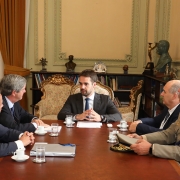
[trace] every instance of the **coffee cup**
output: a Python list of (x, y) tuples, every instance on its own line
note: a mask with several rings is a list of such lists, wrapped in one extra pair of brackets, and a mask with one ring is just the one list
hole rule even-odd
[(66, 115), (66, 120), (65, 118), (66, 122), (66, 126), (71, 126), (73, 121), (72, 120), (72, 115)]
[(15, 155), (17, 159), (23, 159), (25, 154), (24, 153), (25, 149), (17, 149), (14, 153), (14, 157)]
[(44, 126), (38, 126), (38, 130), (37, 128), (38, 133), (43, 133), (44, 131)]

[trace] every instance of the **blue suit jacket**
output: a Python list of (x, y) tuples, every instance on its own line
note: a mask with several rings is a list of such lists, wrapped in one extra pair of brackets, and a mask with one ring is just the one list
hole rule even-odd
[(177, 106), (177, 107), (171, 115), (166, 123), (163, 128), (164, 129), (159, 129), (162, 121), (163, 121), (168, 111), (168, 109), (166, 106), (163, 110), (162, 113), (157, 116), (153, 118), (143, 118), (141, 119), (143, 123), (139, 123), (136, 128), (136, 133), (140, 135), (145, 134), (151, 133), (164, 130), (168, 128), (171, 124), (177, 120), (180, 112), (180, 105)]
[(0, 126), (0, 157), (2, 156), (6, 156), (11, 154), (16, 151), (17, 147), (16, 143), (12, 141), (15, 141), (19, 139), (19, 136), (21, 132), (11, 129), (5, 127), (1, 125)]
[(5, 97), (3, 95), (3, 107), (0, 114), (0, 124), (2, 124), (4, 126), (9, 128), (18, 130), (23, 132), (25, 131), (34, 132), (36, 129), (32, 123), (31, 122), (31, 121), (35, 116), (32, 115), (27, 112), (20, 106), (19, 102), (14, 103), (14, 119), (13, 117), (10, 110), (8, 106), (8, 104)]
[[(106, 117), (107, 121), (118, 121), (122, 120), (121, 115), (118, 110), (113, 103), (109, 96), (95, 93), (94, 100), (93, 108), (95, 112), (96, 112), (100, 115), (102, 115)], [(81, 93), (77, 93), (79, 94), (70, 95), (65, 103), (63, 107), (60, 111), (58, 115), (58, 119), (60, 120), (64, 120), (66, 116), (66, 115), (71, 114), (74, 116), (77, 114), (79, 114), (83, 113), (83, 100), (82, 95)]]

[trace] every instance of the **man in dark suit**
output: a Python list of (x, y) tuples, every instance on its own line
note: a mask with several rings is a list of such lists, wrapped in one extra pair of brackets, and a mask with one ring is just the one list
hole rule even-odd
[[(17, 150), (17, 149), (21, 149), (30, 144), (33, 144), (34, 142), (34, 137), (32, 133), (27, 132), (27, 131), (23, 133), (19, 131), (11, 129), (9, 129), (5, 127), (0, 124), (0, 157), (2, 156), (6, 156), (11, 154)], [(2, 101), (2, 97), (0, 93), (0, 113), (3, 106)]]
[(163, 103), (165, 106), (165, 107), (162, 112), (162, 113), (157, 116), (153, 118), (143, 118), (140, 120), (135, 121), (132, 123), (131, 124), (129, 130), (131, 132), (135, 132), (140, 135), (164, 130), (168, 128), (171, 124), (177, 120), (179, 115), (180, 109), (179, 99), (180, 99), (178, 90), (180, 89), (180, 81), (178, 80), (172, 80), (167, 82), (163, 89), (163, 91), (161, 94), (161, 95), (163, 99)]
[(20, 105), (18, 101), (22, 99), (23, 95), (26, 91), (25, 89), (26, 87), (26, 80), (24, 77), (17, 75), (13, 74), (9, 74), (9, 75), (4, 76), (1, 81), (0, 84), (1, 93), (3, 97), (3, 105), (4, 105), (0, 114), (0, 124), (1, 124), (6, 127), (24, 132), (25, 131), (34, 132), (36, 129), (38, 125), (47, 126), (45, 123), (33, 115), (24, 110)]
[(83, 120), (94, 121), (101, 122), (116, 121), (120, 121), (121, 119), (121, 115), (111, 100), (109, 96), (95, 93), (94, 88), (98, 79), (97, 74), (92, 70), (83, 70), (79, 76), (79, 80), (80, 88), (81, 93), (70, 95), (63, 107), (58, 114), (58, 119), (60, 120), (64, 120), (67, 114), (68, 115), (73, 115), (73, 119), (78, 121)]

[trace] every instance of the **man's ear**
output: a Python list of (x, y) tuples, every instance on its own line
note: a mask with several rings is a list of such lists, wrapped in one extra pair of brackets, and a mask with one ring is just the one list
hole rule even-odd
[(16, 92), (16, 91), (13, 90), (11, 95), (14, 96), (15, 96)]
[(96, 82), (94, 82), (93, 85), (94, 88), (96, 86)]

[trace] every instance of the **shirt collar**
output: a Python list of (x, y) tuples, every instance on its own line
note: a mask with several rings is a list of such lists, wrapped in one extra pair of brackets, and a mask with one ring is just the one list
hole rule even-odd
[[(94, 100), (95, 93), (92, 94), (92, 95), (87, 98), (91, 99), (89, 100)], [(85, 100), (87, 97), (85, 96), (83, 96), (83, 100)]]
[(8, 104), (8, 107), (11, 109), (14, 105), (5, 95), (5, 98)]
[(178, 106), (180, 105), (178, 104), (170, 110), (168, 110), (169, 114), (171, 115), (177, 107)]

